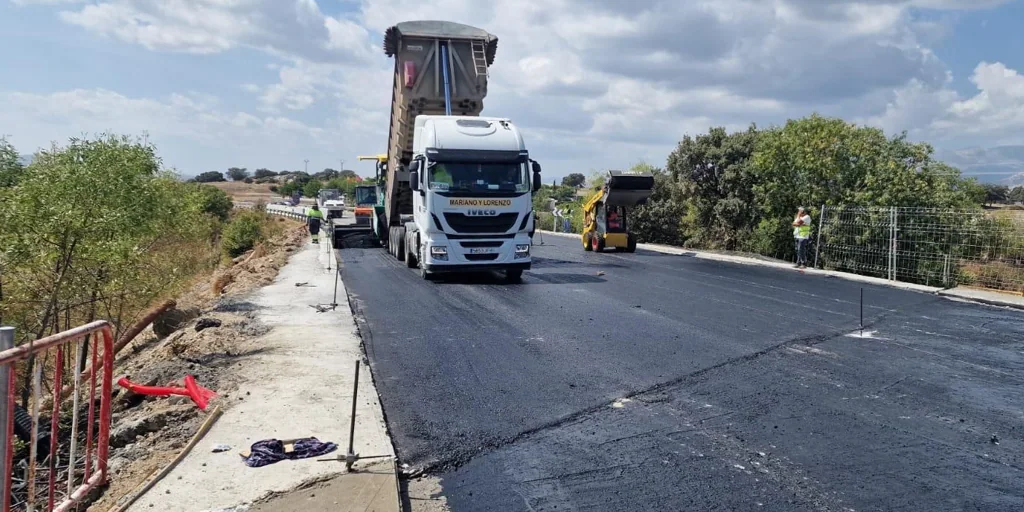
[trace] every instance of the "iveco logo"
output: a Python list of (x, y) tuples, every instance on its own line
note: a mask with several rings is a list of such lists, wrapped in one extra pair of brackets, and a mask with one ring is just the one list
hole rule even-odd
[(496, 216), (498, 211), (494, 210), (471, 209), (466, 212), (466, 215), (471, 216)]

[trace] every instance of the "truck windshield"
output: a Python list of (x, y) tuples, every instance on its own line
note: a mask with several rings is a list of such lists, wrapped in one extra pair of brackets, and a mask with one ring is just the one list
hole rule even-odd
[(320, 191), (320, 198), (325, 201), (330, 200), (335, 200), (339, 199), (340, 195), (339, 190), (335, 189), (324, 189)]
[(428, 166), (428, 185), (431, 190), (448, 191), (458, 191), (478, 193), (497, 192), (528, 192), (531, 187), (526, 165), (519, 163), (493, 163), (431, 162)]
[(355, 201), (357, 205), (373, 205), (377, 204), (376, 191), (374, 187), (357, 187), (355, 190)]

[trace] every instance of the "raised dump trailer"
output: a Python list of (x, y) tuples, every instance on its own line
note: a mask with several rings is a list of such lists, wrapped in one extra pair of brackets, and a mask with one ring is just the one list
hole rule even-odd
[(606, 248), (615, 248), (618, 252), (636, 252), (636, 239), (629, 230), (629, 221), (634, 207), (644, 204), (653, 192), (654, 178), (650, 173), (631, 171), (608, 171), (608, 177), (602, 189), (596, 192), (584, 205), (585, 223), (581, 239), (585, 251), (602, 251)]
[(487, 93), (488, 67), (493, 63), (497, 47), (497, 37), (481, 29), (457, 23), (442, 21), (408, 21), (386, 29), (383, 45), (385, 54), (394, 58), (393, 91), (384, 191), (384, 215), (375, 227), (378, 236), (386, 240), (388, 228), (402, 226), (413, 212), (413, 207), (408, 168), (412, 158), (416, 116), (424, 114), (478, 116), (483, 108), (483, 100)]
[(523, 271), (530, 268), (530, 238), (533, 232), (532, 195), (540, 185), (540, 165), (531, 160), (520, 132), (508, 118), (479, 117), (487, 91), (487, 70), (494, 58), (498, 39), (484, 30), (456, 23), (436, 21), (413, 21), (398, 24), (386, 30), (384, 52), (395, 60), (391, 122), (387, 154), (384, 163), (383, 208), (376, 209), (374, 231), (390, 253), (426, 278), (438, 273), (490, 270), (503, 271), (510, 280), (518, 280)]

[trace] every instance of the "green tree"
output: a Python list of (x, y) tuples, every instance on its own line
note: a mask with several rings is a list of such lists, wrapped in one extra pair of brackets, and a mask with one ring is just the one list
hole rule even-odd
[(16, 186), (0, 190), (0, 264), (3, 293), (0, 310), (5, 322), (14, 323), (25, 338), (32, 339), (103, 315), (120, 330), (139, 316), (152, 301), (182, 286), (198, 269), (208, 264), (212, 224), (188, 189), (197, 185), (181, 183), (170, 173), (161, 171), (153, 147), (128, 138), (104, 135), (95, 139), (72, 139), (66, 147), (53, 146), (50, 150), (40, 152)]
[(341, 170), (338, 177), (344, 179), (348, 179), (357, 181), (361, 181), (361, 177), (354, 171), (345, 169), (347, 170)]
[(191, 195), (190, 202), (198, 211), (211, 216), (221, 221), (226, 221), (233, 207), (233, 202), (228, 194), (216, 187), (211, 185), (194, 183), (188, 184), (188, 190)]
[(973, 180), (962, 178), (958, 170), (932, 159), (933, 148), (928, 144), (908, 142), (905, 133), (888, 139), (878, 128), (856, 126), (843, 120), (813, 115), (761, 133), (752, 160), (754, 175), (754, 199), (760, 219), (750, 248), (763, 254), (778, 255), (791, 253), (791, 219), (798, 206), (806, 206), (813, 217), (817, 217), (820, 205), (837, 206), (887, 206), (933, 208), (976, 208), (984, 196), (984, 190)]
[(667, 172), (678, 186), (677, 190), (663, 189), (661, 195), (675, 193), (674, 201), (686, 207), (679, 238), (691, 239), (698, 246), (733, 250), (738, 247), (755, 222), (757, 214), (753, 189), (756, 179), (751, 169), (750, 158), (754, 151), (759, 133), (752, 124), (746, 131), (729, 134), (721, 127), (710, 129), (708, 133), (696, 137), (686, 136), (668, 158)]
[(195, 177), (193, 181), (201, 183), (218, 182), (222, 182), (226, 181), (223, 173), (215, 171), (209, 171), (201, 174)]
[(13, 146), (4, 138), (0, 136), (0, 187), (8, 187), (17, 183), (25, 169), (19, 160), (20, 156)]
[(242, 181), (249, 176), (249, 174), (246, 168), (231, 167), (227, 170), (226, 174), (231, 180), (236, 181)]
[(581, 173), (571, 173), (563, 178), (561, 185), (566, 186), (577, 188), (583, 187), (586, 182), (586, 177)]
[(322, 183), (318, 180), (314, 179), (307, 182), (302, 186), (301, 190), (303, 196), (308, 197), (316, 197), (318, 192), (322, 187)]
[(339, 171), (331, 168), (326, 168), (320, 172), (313, 175), (314, 178), (321, 181), (328, 181), (335, 178), (339, 177)]
[(983, 186), (985, 190), (985, 204), (994, 204), (1005, 203), (1009, 198), (1009, 194), (1010, 190), (1009, 187), (1003, 185), (985, 184)]
[(1011, 189), (1007, 195), (1007, 199), (1012, 202), (1024, 202), (1024, 186), (1017, 186)]
[(279, 174), (266, 168), (259, 168), (254, 171), (253, 176), (256, 179), (260, 179), (277, 176)]
[(655, 176), (655, 184), (651, 196), (646, 203), (637, 207), (630, 216), (630, 230), (637, 238), (638, 242), (649, 243), (656, 243), (672, 245), (681, 245), (686, 241), (682, 223), (686, 210), (684, 203), (672, 199), (675, 186), (671, 176), (665, 171), (643, 163), (632, 166), (631, 171), (649, 172)]

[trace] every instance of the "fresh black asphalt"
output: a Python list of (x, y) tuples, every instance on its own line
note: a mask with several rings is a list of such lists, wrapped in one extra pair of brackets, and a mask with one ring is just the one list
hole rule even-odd
[[(534, 250), (534, 267), (519, 284), (504, 284), (499, 275), (481, 274), (430, 283), (380, 249), (342, 249), (343, 275), (401, 463), (439, 478), (444, 495), (453, 511), (786, 510), (1024, 510), (1024, 312), (952, 301), (932, 295), (783, 270), (656, 253), (585, 253), (577, 241), (548, 235)], [(866, 337), (858, 337), (860, 288), (864, 288)]]

